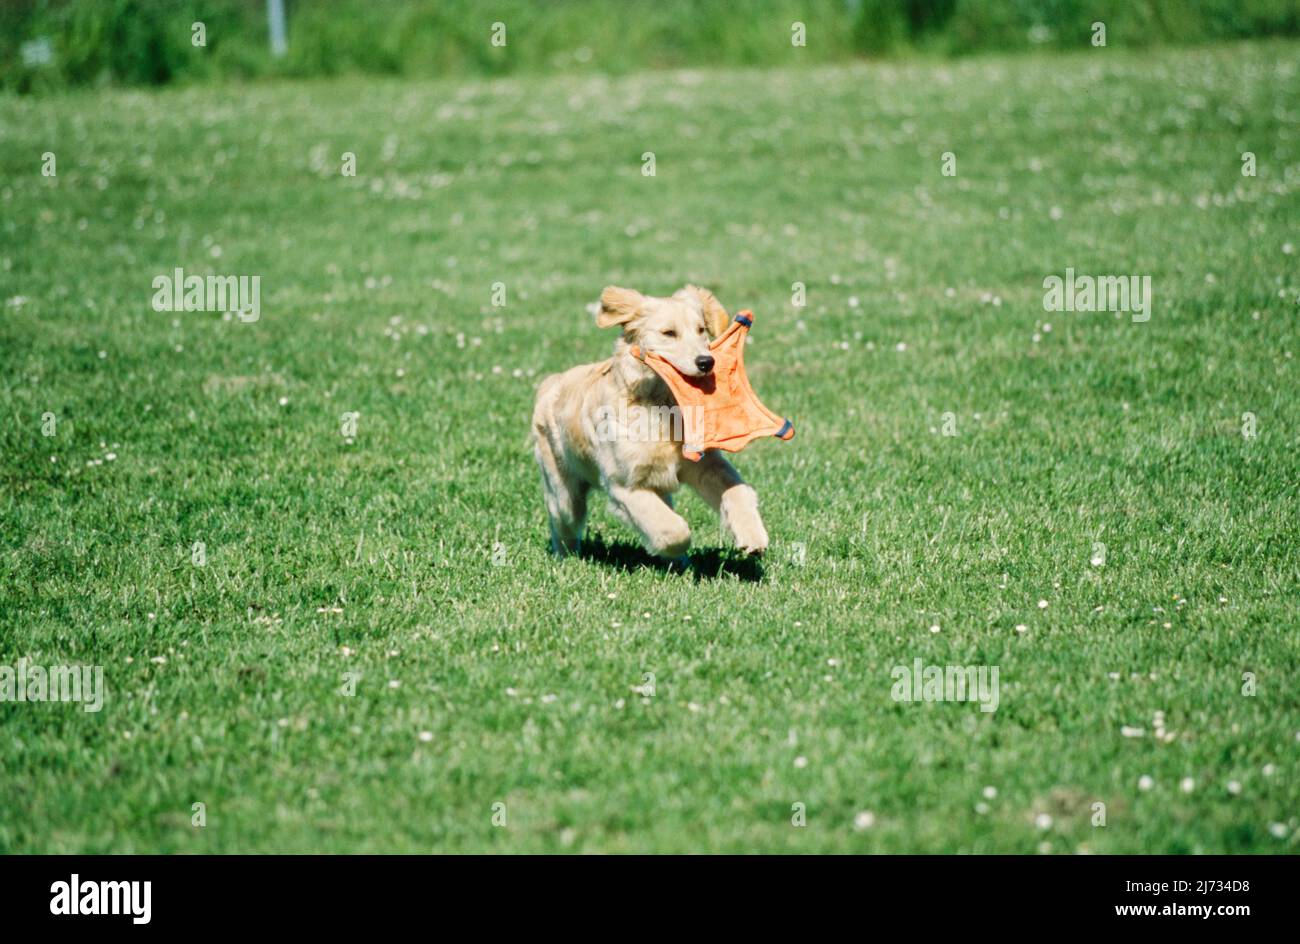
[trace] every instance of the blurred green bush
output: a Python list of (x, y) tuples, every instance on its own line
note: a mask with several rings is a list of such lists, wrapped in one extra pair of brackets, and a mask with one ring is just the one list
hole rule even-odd
[[(153, 84), (273, 75), (312, 76), (349, 72), (417, 76), (577, 70), (619, 72), (649, 67), (814, 64), (867, 55), (959, 55), (994, 49), (1086, 47), (1095, 21), (1105, 22), (1108, 46), (1133, 46), (1300, 34), (1300, 0), (1131, 0), (1106, 6), (1096, 0), (659, 0), (635, 3), (595, 0), (286, 0), (290, 50), (279, 60), (269, 54), (265, 0), (0, 0), (0, 88), (28, 91), (89, 84)], [(488, 42), (494, 21), (506, 23), (506, 48)], [(806, 23), (807, 46), (792, 46), (792, 23)], [(206, 46), (196, 47), (190, 40), (194, 22), (204, 23)]]

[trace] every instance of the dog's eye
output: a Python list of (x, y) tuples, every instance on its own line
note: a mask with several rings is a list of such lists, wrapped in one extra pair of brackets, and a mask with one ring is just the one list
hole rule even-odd
[(698, 333), (702, 335), (706, 333), (706, 330), (702, 325), (699, 329)]
[(670, 329), (663, 332), (664, 336), (667, 337), (673, 338), (677, 337), (677, 331)]

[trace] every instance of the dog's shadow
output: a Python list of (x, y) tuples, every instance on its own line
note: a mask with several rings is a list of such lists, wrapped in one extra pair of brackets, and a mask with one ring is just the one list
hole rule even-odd
[(697, 582), (716, 579), (726, 576), (749, 582), (760, 582), (765, 578), (761, 560), (719, 548), (693, 550), (689, 556), (689, 563), (668, 560), (648, 554), (639, 544), (628, 541), (607, 542), (598, 535), (588, 535), (583, 541), (578, 557), (620, 570), (629, 571), (648, 568), (667, 573), (688, 574)]

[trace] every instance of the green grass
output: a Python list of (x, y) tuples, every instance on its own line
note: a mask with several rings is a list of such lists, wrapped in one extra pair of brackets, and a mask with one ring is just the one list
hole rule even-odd
[[(566, 72), (623, 74), (651, 68), (823, 65), (866, 55), (958, 55), (1017, 50), (1081, 50), (1102, 39), (1093, 24), (1105, 24), (1105, 45), (1110, 49), (1300, 36), (1300, 0), (1141, 0), (1104, 4), (1091, 0), (656, 0), (652, 3), (622, 3), (599, 0), (341, 0), (287, 3), (287, 51), (277, 58), (270, 51), (266, 4), (260, 0), (10, 0), (0, 6), (0, 90), (42, 93), (78, 86), (221, 82), (265, 76), (317, 77), (362, 74), (423, 78)], [(49, 61), (31, 62), (32, 42), (49, 44)], [(201, 45), (196, 45), (195, 23), (203, 24)], [(803, 42), (794, 46), (796, 22)]]
[[(1138, 54), (1101, 49), (1055, 58), (990, 58), (959, 63), (415, 84), (366, 80), (0, 100), (0, 663), (103, 664), (109, 700), (97, 715), (66, 704), (0, 704), (0, 850), (25, 852), (466, 851), (1295, 852), (1297, 838), (1298, 637), (1297, 254), (1300, 237), (1300, 45), (1280, 43)], [(662, 295), (690, 280), (758, 315), (748, 359), (757, 392), (799, 427), (792, 443), (756, 442), (736, 462), (757, 488), (774, 546), (758, 572), (723, 547), (715, 518), (691, 495), (679, 503), (696, 533), (692, 574), (645, 566), (625, 529), (595, 502), (592, 557), (553, 561), (527, 431), (534, 386), (547, 373), (605, 356), (611, 343), (584, 310), (608, 282)], [(261, 321), (151, 310), (151, 279), (174, 269), (262, 276)], [(1152, 319), (1042, 310), (1042, 279), (1065, 271), (1153, 276)], [(891, 667), (923, 661), (1000, 667), (1001, 708), (893, 702)], [(354, 443), (339, 435), (344, 411), (361, 413)], [(357, 154), (357, 177), (338, 175), (341, 152)], [(44, 151), (57, 154), (58, 177), (39, 175)], [(942, 152), (957, 154), (958, 177), (940, 175)], [(632, 693), (647, 671), (657, 679), (653, 698)], [(1258, 177), (1240, 175), (1245, 150), (1258, 155)], [(642, 152), (656, 152), (657, 177), (641, 176)], [(807, 283), (807, 308), (791, 306), (794, 281)], [(207, 827), (189, 825), (194, 802), (207, 804)], [(338, 693), (348, 671), (361, 674), (353, 698)], [(1090, 826), (1093, 802), (1107, 804), (1107, 826)], [(489, 304), (496, 281), (507, 284), (508, 307)], [(1259, 418), (1256, 438), (1241, 436), (1244, 412)], [(1152, 736), (1156, 711), (1175, 738)]]

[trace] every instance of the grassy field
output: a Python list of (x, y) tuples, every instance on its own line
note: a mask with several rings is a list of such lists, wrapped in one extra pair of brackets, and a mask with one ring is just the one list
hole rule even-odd
[[(1019, 50), (1079, 50), (1094, 43), (1095, 23), (1103, 22), (1108, 49), (1300, 36), (1300, 0), (1134, 0), (1104, 5), (1092, 0), (656, 0), (652, 4), (590, 0), (338, 0), (287, 3), (287, 47), (283, 56), (271, 55), (266, 4), (258, 0), (9, 0), (0, 6), (0, 91), (42, 92), (86, 86), (216, 82), (270, 76), (305, 78), (359, 74), (421, 78), (600, 72), (619, 75), (651, 68), (773, 67), (842, 63), (864, 55), (962, 55)], [(48, 56), (32, 55), (33, 45), (48, 49)]]
[[(0, 663), (102, 664), (108, 699), (99, 714), (68, 704), (0, 703), (0, 850), (10, 852), (472, 851), (1295, 852), (1300, 784), (1297, 294), (1300, 289), (1300, 45), (1284, 43), (1136, 54), (1112, 51), (932, 64), (431, 83), (361, 80), (0, 100)], [(679, 503), (696, 534), (689, 574), (655, 567), (597, 501), (586, 558), (553, 561), (526, 431), (534, 388), (544, 374), (608, 354), (586, 308), (609, 282), (664, 295), (689, 280), (758, 315), (748, 358), (756, 390), (799, 428), (792, 443), (756, 442), (736, 462), (757, 488), (773, 544), (761, 567), (736, 557), (694, 495)], [(153, 278), (186, 272), (262, 276), (260, 321), (151, 309)], [(1043, 311), (1043, 278), (1066, 271), (1152, 276), (1152, 316)], [(892, 666), (924, 663), (999, 666), (1001, 707), (893, 701)], [(1241, 175), (1243, 151), (1256, 154), (1258, 176)], [(359, 413), (354, 437), (340, 434), (343, 413)], [(342, 153), (356, 154), (356, 177), (340, 175)]]

